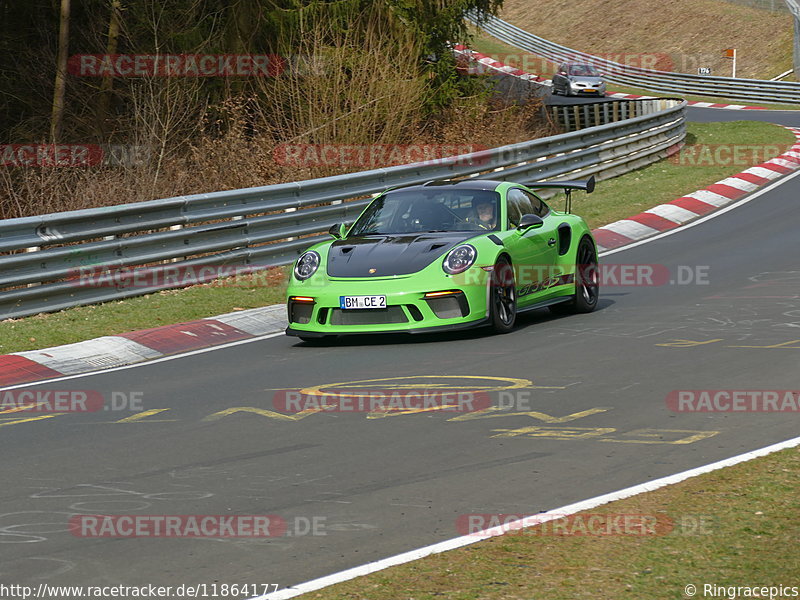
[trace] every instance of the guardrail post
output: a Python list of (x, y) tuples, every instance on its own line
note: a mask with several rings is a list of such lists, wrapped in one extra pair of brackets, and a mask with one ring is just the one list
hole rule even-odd
[[(182, 224), (179, 224), (168, 227), (170, 231), (174, 231), (183, 229), (183, 225)], [(172, 263), (179, 262), (183, 260), (186, 260), (186, 256), (181, 258), (176, 257), (166, 261)]]
[[(296, 212), (298, 208), (292, 207), (288, 208), (283, 211), (286, 213)], [(298, 238), (293, 236), (285, 239), (288, 241), (292, 241)]]
[[(28, 247), (30, 248), (25, 248), (24, 252), (27, 253), (40, 251), (42, 247)], [(30, 283), (25, 287), (32, 288), (30, 287), (35, 287), (41, 285), (38, 281), (34, 283)]]

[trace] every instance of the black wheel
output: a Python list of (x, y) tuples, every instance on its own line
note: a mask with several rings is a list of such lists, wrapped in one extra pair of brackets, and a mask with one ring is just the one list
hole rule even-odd
[(596, 309), (599, 297), (599, 278), (598, 265), (595, 246), (588, 237), (584, 237), (581, 241), (576, 253), (575, 293), (570, 301), (551, 306), (550, 311), (557, 314), (589, 313)]
[(492, 327), (496, 333), (506, 333), (512, 330), (516, 317), (516, 297), (515, 280), (512, 266), (505, 257), (501, 257), (497, 261), (492, 272), (490, 290), (490, 317)]

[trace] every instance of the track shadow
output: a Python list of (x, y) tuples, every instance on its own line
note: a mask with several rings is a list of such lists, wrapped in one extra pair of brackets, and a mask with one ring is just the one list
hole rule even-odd
[[(432, 333), (415, 334), (409, 333), (389, 333), (337, 336), (332, 336), (311, 341), (297, 341), (294, 347), (339, 347), (426, 344), (447, 342), (470, 341), (499, 337), (488, 325), (467, 330)], [(575, 318), (582, 315), (556, 315), (545, 308), (518, 315), (512, 334), (530, 329), (541, 324)], [(602, 295), (594, 312), (600, 312), (612, 306), (615, 301)]]

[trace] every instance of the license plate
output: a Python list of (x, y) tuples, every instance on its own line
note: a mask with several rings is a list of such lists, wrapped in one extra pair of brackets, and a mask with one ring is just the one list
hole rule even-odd
[(585, 88), (584, 91), (587, 92), (595, 92), (598, 90), (591, 88)]
[(386, 296), (382, 295), (377, 295), (373, 296), (340, 296), (340, 309), (383, 309), (387, 308), (386, 301)]

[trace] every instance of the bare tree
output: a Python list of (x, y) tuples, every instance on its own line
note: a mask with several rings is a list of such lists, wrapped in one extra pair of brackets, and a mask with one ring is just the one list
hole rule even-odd
[[(108, 74), (103, 77), (100, 90), (100, 95), (98, 103), (97, 118), (97, 128), (103, 139), (106, 139), (107, 129), (107, 122), (109, 110), (111, 102), (113, 85), (113, 76)], [(107, 55), (113, 55), (117, 53), (122, 6), (121, 0), (111, 0), (110, 5), (110, 14), (106, 48)]]
[(56, 143), (62, 133), (66, 79), (66, 75), (68, 55), (70, 10), (70, 0), (61, 0), (58, 51), (51, 119), (51, 126), (50, 137), (52, 143)]

